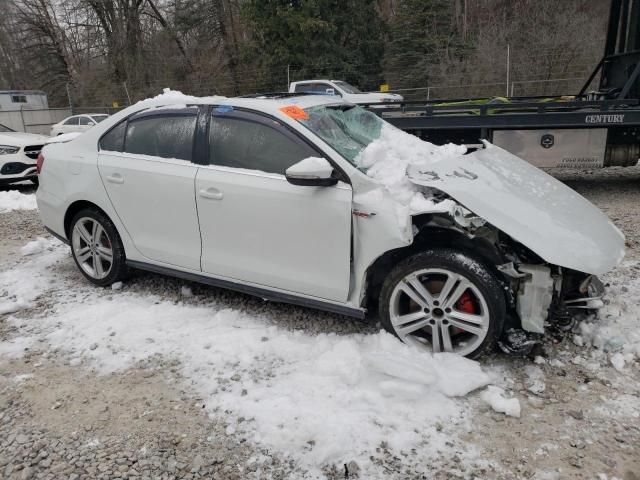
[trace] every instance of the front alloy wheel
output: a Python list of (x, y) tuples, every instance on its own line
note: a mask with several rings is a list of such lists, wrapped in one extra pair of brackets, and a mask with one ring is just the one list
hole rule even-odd
[(505, 306), (503, 294), (495, 278), (482, 263), (462, 253), (449, 250), (439, 249), (420, 253), (404, 261), (393, 270), (383, 285), (380, 301), (380, 314), (383, 325), (404, 342), (434, 353), (450, 352), (475, 358), (490, 350), (494, 345), (502, 330)]

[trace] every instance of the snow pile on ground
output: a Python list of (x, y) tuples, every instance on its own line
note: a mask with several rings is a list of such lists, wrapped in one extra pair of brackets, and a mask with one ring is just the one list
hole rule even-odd
[(616, 369), (622, 370), (626, 364), (640, 358), (640, 330), (638, 326), (638, 303), (640, 296), (640, 263), (635, 261), (624, 262), (614, 271), (602, 278), (608, 285), (606, 292), (606, 306), (598, 312), (597, 318), (591, 318), (579, 324), (579, 332), (582, 343), (600, 349), (609, 355), (609, 360)]
[(69, 252), (67, 247), (62, 247), (62, 243), (56, 239), (43, 239), (39, 238), (22, 247), (23, 255), (30, 255), (23, 252), (44, 252), (36, 257), (35, 261), (28, 261), (19, 267), (0, 272), (0, 315), (4, 314), (13, 313), (32, 306), (34, 300), (47, 291), (50, 283), (50, 267), (61, 258), (61, 251)]
[[(68, 311), (63, 310), (42, 321), (51, 347), (67, 350), (79, 362), (89, 357), (103, 373), (123, 369), (156, 355), (180, 360), (182, 373), (203, 396), (211, 411), (235, 412), (227, 431), (298, 458), (307, 469), (333, 462), (340, 464), (353, 457), (364, 466), (369, 455), (384, 441), (395, 451), (420, 447), (428, 437), (430, 445), (423, 454), (436, 456), (438, 447), (443, 448), (449, 436), (436, 431), (436, 423), (464, 423), (464, 408), (450, 397), (463, 395), (488, 383), (489, 378), (476, 363), (451, 354), (432, 356), (409, 348), (388, 334), (342, 336), (328, 335), (309, 336), (301, 332), (284, 331), (269, 325), (268, 320), (248, 317), (237, 311), (184, 306), (152, 297), (146, 298), (125, 294), (115, 301), (99, 300), (78, 305)], [(252, 420), (237, 423), (239, 417)]]
[(24, 194), (16, 190), (0, 191), (0, 213), (16, 210), (30, 210), (37, 209), (36, 196), (33, 194)]
[(495, 386), (488, 386), (486, 390), (481, 393), (481, 399), (485, 402), (490, 405), (492, 409), (499, 413), (503, 413), (509, 416), (520, 417), (521, 409), (519, 400), (516, 398), (506, 398), (504, 390), (502, 388)]
[(29, 242), (20, 249), (21, 254), (24, 256), (32, 255), (43, 251), (51, 246), (51, 240), (42, 237), (38, 237), (34, 240)]
[[(357, 166), (366, 170), (367, 175), (380, 182), (397, 202), (409, 209), (409, 214), (418, 213), (434, 209), (436, 203), (422, 193), (425, 189), (411, 182), (406, 175), (408, 165), (419, 165), (427, 168), (437, 162), (444, 161), (452, 157), (462, 156), (467, 150), (465, 146), (450, 144), (439, 146), (421, 140), (415, 136), (402, 131), (390, 125), (383, 125), (379, 138), (368, 145), (358, 156), (355, 160)], [(455, 203), (448, 200), (437, 204), (443, 211), (449, 210)]]
[[(59, 298), (52, 311), (26, 325), (24, 319), (14, 321), (22, 335), (9, 346), (0, 342), (0, 350), (13, 355), (31, 344), (67, 352), (72, 365), (88, 365), (106, 373), (129, 368), (141, 361), (159, 358), (178, 360), (183, 376), (201, 395), (210, 413), (229, 419), (227, 433), (277, 451), (318, 475), (321, 465), (336, 463), (340, 465), (354, 459), (370, 478), (380, 473), (369, 459), (384, 442), (395, 455), (417, 449), (416, 459), (426, 467), (450, 449), (445, 444), (470, 427), (466, 405), (456, 398), (488, 384), (491, 380), (476, 362), (451, 354), (430, 355), (403, 344), (387, 333), (364, 335), (307, 334), (301, 331), (290, 331), (274, 326), (268, 317), (251, 316), (236, 310), (176, 303), (153, 295), (141, 296), (127, 291), (126, 285), (119, 291), (98, 289), (68, 284), (56, 274), (51, 262), (71, 262), (66, 246), (61, 245), (26, 258), (20, 266), (0, 275), (0, 288), (8, 290), (13, 282), (13, 296), (32, 300), (27, 291), (46, 291), (43, 280), (53, 284)], [(476, 452), (472, 449), (459, 455), (463, 462), (474, 458)]]

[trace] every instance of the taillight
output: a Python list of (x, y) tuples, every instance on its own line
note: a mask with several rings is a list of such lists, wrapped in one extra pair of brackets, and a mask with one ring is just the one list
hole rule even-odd
[(39, 153), (37, 159), (36, 165), (37, 173), (39, 174), (41, 173), (44, 161), (44, 157), (42, 153)]

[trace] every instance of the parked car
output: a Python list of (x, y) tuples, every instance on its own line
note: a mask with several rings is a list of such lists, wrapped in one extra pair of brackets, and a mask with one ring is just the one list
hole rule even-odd
[(384, 103), (399, 102), (403, 101), (403, 97), (397, 94), (378, 92), (361, 92), (358, 88), (351, 85), (346, 82), (338, 80), (306, 80), (291, 83), (289, 89), (290, 93), (310, 93), (324, 95), (335, 95), (351, 103), (358, 104)]
[(82, 114), (70, 116), (51, 126), (50, 136), (55, 136), (68, 133), (77, 132), (81, 133), (103, 121), (110, 116), (106, 114)]
[[(36, 198), (43, 223), (51, 233), (71, 245), (72, 256), (85, 278), (102, 287), (125, 278), (131, 267), (254, 294), (262, 298), (297, 304), (361, 318), (379, 318), (385, 328), (403, 340), (427, 351), (449, 351), (475, 358), (493, 348), (499, 338), (512, 338), (511, 333), (543, 334), (546, 321), (563, 321), (573, 308), (597, 308), (603, 289), (596, 276), (614, 267), (624, 256), (624, 237), (604, 214), (574, 191), (514, 155), (494, 146), (468, 155), (459, 154), (460, 147), (436, 147), (399, 130), (363, 108), (329, 96), (262, 98), (186, 97), (172, 93), (135, 104), (71, 141), (46, 145), (40, 162), (40, 186)], [(421, 158), (407, 166), (394, 163), (400, 156)]]
[(48, 137), (40, 135), (20, 132), (17, 132), (1, 124), (0, 125), (0, 185), (4, 185), (22, 181), (29, 180), (36, 184), (38, 183), (38, 179), (36, 169), (36, 162), (43, 145)]

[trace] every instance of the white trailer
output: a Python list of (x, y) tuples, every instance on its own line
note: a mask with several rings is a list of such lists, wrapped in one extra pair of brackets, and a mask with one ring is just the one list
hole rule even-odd
[(0, 90), (0, 110), (5, 111), (27, 110), (42, 109), (48, 109), (48, 101), (46, 92), (35, 90)]

